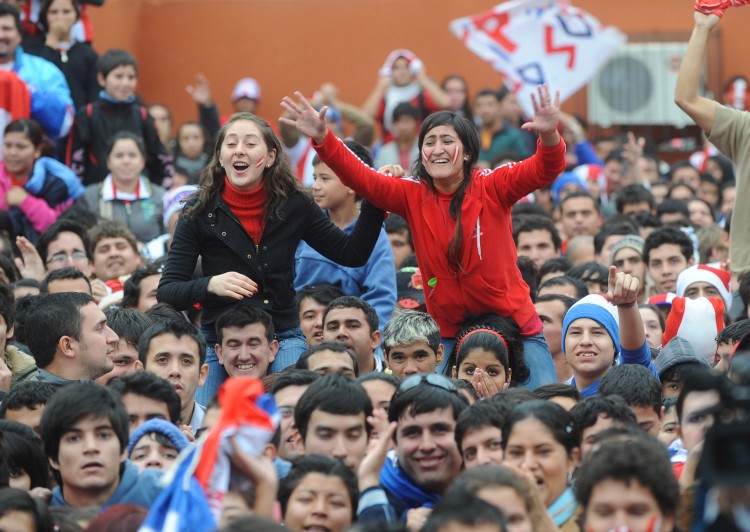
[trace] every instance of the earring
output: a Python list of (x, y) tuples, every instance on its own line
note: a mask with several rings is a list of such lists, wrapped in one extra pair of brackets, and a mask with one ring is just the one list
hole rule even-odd
[(469, 158), (468, 160), (468, 157), (464, 157), (464, 161), (467, 162), (468, 162)]

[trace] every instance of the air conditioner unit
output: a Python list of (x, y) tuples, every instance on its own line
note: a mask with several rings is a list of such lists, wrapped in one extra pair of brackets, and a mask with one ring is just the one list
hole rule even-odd
[(614, 125), (669, 125), (679, 127), (693, 124), (692, 120), (674, 104), (674, 94), (679, 67), (686, 52), (687, 44), (678, 42), (664, 42), (660, 43), (636, 43), (628, 44), (602, 67), (588, 85), (588, 121), (606, 127)]

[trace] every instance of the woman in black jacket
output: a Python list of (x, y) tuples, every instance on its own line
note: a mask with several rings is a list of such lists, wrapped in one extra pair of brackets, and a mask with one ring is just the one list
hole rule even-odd
[[(354, 231), (350, 236), (338, 229), (300, 187), (282, 153), (281, 143), (267, 122), (249, 113), (240, 113), (233, 116), (219, 132), (211, 160), (202, 178), (201, 188), (187, 203), (177, 225), (157, 294), (158, 299), (184, 311), (199, 302), (202, 307), (201, 328), (210, 346), (207, 359), (210, 369), (207, 381), (195, 396), (198, 402), (210, 400), (226, 376), (213, 350), (217, 338), (214, 323), (221, 314), (237, 305), (247, 305), (263, 309), (271, 315), (280, 347), (271, 369), (274, 373), (294, 363), (307, 346), (299, 325), (293, 285), (295, 251), (301, 239), (326, 257), (345, 266), (357, 267), (365, 264), (377, 240), (384, 216), (382, 212), (365, 203)], [(197, 258), (201, 257), (202, 277), (192, 280)]]

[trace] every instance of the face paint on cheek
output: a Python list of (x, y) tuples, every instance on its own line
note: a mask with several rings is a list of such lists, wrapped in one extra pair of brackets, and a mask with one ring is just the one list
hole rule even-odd
[(458, 146), (454, 146), (454, 148), (452, 160), (452, 165), (455, 165), (458, 159), (459, 154), (459, 150), (460, 151)]
[(260, 168), (264, 163), (263, 159), (262, 159), (258, 161), (256, 165), (256, 168)]
[(425, 150), (424, 152), (423, 150), (422, 155), (422, 159), (424, 164), (427, 164), (429, 160), (429, 158)]

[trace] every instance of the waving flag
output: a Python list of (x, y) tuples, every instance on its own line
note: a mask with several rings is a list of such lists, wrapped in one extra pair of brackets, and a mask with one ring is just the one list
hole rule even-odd
[(451, 31), (472, 51), (504, 75), (508, 84), (516, 94), (527, 115), (532, 116), (533, 112), (530, 95), (538, 84), (549, 83), (552, 88), (560, 91), (561, 101), (567, 99), (590, 80), (596, 72), (626, 41), (626, 37), (614, 27), (602, 27), (599, 21), (588, 13), (572, 6), (568, 2), (555, 0), (514, 0), (499, 4), (487, 12), (454, 20), (450, 25)]
[(177, 532), (187, 530), (214, 530), (221, 514), (225, 493), (240, 480), (232, 478), (230, 460), (233, 437), (244, 453), (255, 456), (260, 455), (264, 447), (272, 438), (280, 419), (273, 397), (264, 393), (261, 381), (253, 378), (231, 378), (219, 389), (218, 398), (222, 411), (219, 420), (211, 429), (206, 438), (199, 441), (197, 445), (183, 452), (167, 480), (168, 484), (153, 505), (139, 532)]

